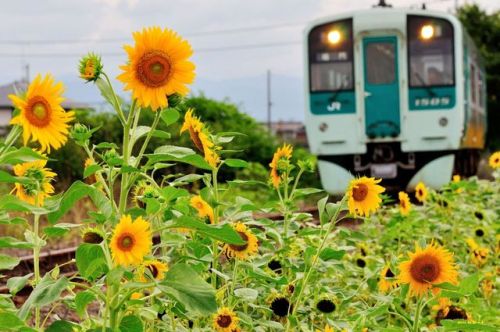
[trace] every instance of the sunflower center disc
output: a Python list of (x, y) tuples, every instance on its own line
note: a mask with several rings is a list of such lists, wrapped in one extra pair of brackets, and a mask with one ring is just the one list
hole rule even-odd
[(416, 258), (410, 269), (410, 272), (413, 278), (419, 282), (424, 283), (428, 282), (432, 282), (438, 278), (440, 271), (439, 265), (435, 258), (427, 256)]
[(170, 75), (171, 70), (171, 66), (170, 61), (167, 55), (160, 51), (152, 51), (145, 54), (139, 61), (137, 65), (137, 76), (140, 81), (147, 86), (153, 88), (162, 86), (166, 84)]
[(230, 326), (232, 321), (231, 317), (228, 315), (219, 315), (217, 320), (217, 324), (221, 327), (226, 328)]
[(118, 240), (121, 249), (124, 250), (129, 250), (133, 247), (134, 241), (133, 237), (130, 235), (126, 234), (124, 235), (123, 235), (119, 241)]
[(236, 251), (244, 251), (248, 246), (248, 237), (245, 233), (238, 231), (239, 234), (243, 241), (244, 240), (246, 243), (243, 245), (234, 245), (230, 244), (229, 247)]
[(33, 125), (39, 127), (45, 127), (50, 121), (50, 116), (51, 112), (50, 105), (44, 97), (40, 96), (35, 96), (28, 101), (26, 109), (26, 117), (29, 122)]
[(368, 187), (364, 184), (358, 184), (357, 186), (352, 189), (352, 195), (354, 199), (354, 200), (359, 202), (364, 200), (368, 194)]

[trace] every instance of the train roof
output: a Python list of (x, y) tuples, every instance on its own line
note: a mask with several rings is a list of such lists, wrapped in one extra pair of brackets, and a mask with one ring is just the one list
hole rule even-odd
[(411, 15), (427, 16), (447, 19), (456, 27), (461, 27), (461, 23), (453, 14), (441, 11), (436, 11), (424, 9), (396, 8), (390, 7), (375, 7), (373, 8), (343, 12), (344, 13), (330, 15), (319, 18), (312, 21), (306, 26), (305, 31), (306, 35), (313, 27), (337, 20), (352, 18), (355, 20), (359, 18), (364, 18), (375, 21), (379, 21), (382, 16), (385, 19), (392, 17)]

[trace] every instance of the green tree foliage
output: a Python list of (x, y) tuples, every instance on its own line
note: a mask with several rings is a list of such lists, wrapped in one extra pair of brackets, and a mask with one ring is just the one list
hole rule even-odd
[(467, 30), (478, 47), (485, 62), (487, 76), (488, 112), (488, 119), (489, 125), (488, 136), (489, 148), (494, 149), (500, 148), (500, 132), (498, 128), (500, 125), (500, 31), (500, 11), (496, 11), (490, 14), (487, 13), (475, 4), (462, 6), (458, 11), (457, 16), (464, 25)]

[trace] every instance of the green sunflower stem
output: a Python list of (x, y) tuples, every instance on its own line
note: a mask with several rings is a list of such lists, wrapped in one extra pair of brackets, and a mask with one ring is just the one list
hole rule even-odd
[[(219, 220), (218, 211), (219, 213), (218, 203), (219, 199), (218, 190), (218, 184), (217, 180), (218, 172), (218, 167), (212, 169), (212, 173), (213, 193), (216, 204), (214, 211), (214, 220), (212, 224), (217, 225)], [(218, 243), (214, 240), (212, 244), (212, 257), (213, 255), (212, 264), (212, 273), (211, 282), (213, 287), (217, 289), (217, 275), (216, 271), (218, 267), (218, 261), (219, 257), (218, 248)]]
[(11, 146), (15, 143), (22, 132), (22, 130), (21, 126), (17, 125), (12, 128), (5, 140), (4, 145), (0, 150), (0, 158), (2, 158), (5, 152), (7, 152)]
[[(40, 267), (39, 263), (40, 249), (41, 245), (39, 239), (39, 229), (40, 215), (35, 213), (34, 218), (34, 237), (33, 258), (34, 272), (34, 276), (33, 289), (37, 286), (40, 281)], [(35, 328), (39, 330), (40, 324), (40, 306), (35, 306)], [(35, 199), (37, 204), (38, 199)]]
[(141, 148), (137, 158), (136, 159), (135, 167), (138, 167), (147, 147), (154, 131), (155, 131), (161, 117), (161, 112), (157, 111), (152, 125)]
[[(334, 215), (331, 219), (327, 230), (316, 253), (313, 258), (311, 263), (308, 268), (304, 278), (301, 284), (300, 290), (296, 300), (290, 312), (292, 316), (299, 306), (300, 306), (303, 299), (304, 291), (307, 286), (310, 277), (319, 259), (319, 257), (328, 239), (328, 237), (335, 226), (336, 221), (342, 207), (343, 206), (347, 196), (344, 195)], [(287, 325), (286, 332), (290, 331), (290, 325)]]
[[(125, 165), (129, 165), (130, 153), (131, 153), (130, 138), (130, 131), (136, 108), (136, 102), (135, 99), (132, 103), (128, 116), (127, 120), (124, 126), (123, 139), (123, 157)], [(120, 191), (119, 212), (122, 215), (125, 209), (126, 209), (128, 192), (128, 174), (122, 174), (122, 179)]]
[(413, 332), (419, 332), (420, 330), (420, 321), (421, 312), (423, 307), (422, 303), (423, 305), (422, 297), (419, 297), (417, 303), (417, 305), (415, 317), (413, 325)]
[(105, 78), (106, 81), (109, 86), (113, 96), (114, 104), (115, 105), (113, 105), (117, 113), (122, 124), (125, 124), (125, 117), (122, 109), (116, 94), (110, 80), (108, 76), (105, 72), (102, 72), (102, 74)]

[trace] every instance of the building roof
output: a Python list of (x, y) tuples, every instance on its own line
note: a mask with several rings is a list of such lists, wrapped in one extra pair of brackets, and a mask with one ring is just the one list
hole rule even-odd
[[(15, 81), (11, 83), (4, 85), (0, 86), (0, 108), (12, 108), (12, 101), (8, 97), (9, 94), (13, 94), (21, 92), (26, 90), (28, 85), (24, 79), (20, 81)], [(92, 108), (89, 104), (77, 101), (67, 98), (66, 97), (61, 106), (65, 109), (73, 109)]]

